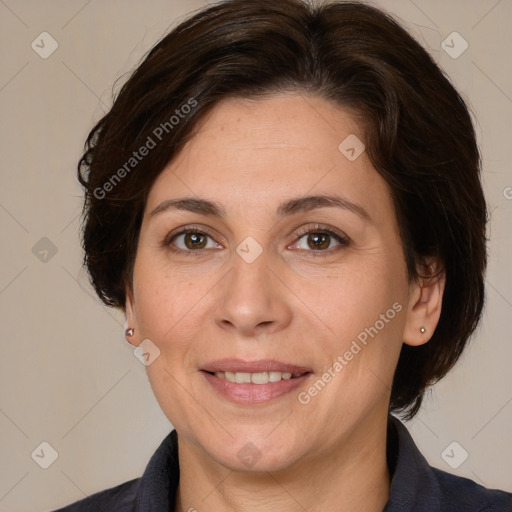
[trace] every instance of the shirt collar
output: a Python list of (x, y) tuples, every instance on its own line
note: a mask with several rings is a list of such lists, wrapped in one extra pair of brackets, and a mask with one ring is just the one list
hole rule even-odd
[(175, 496), (179, 481), (178, 442), (178, 438), (176, 430), (172, 430), (162, 442), (151, 458), (139, 482), (136, 498), (136, 510), (140, 512), (169, 512), (174, 510)]
[(418, 449), (406, 427), (395, 417), (391, 415), (388, 418), (387, 445), (387, 453), (388, 465), (391, 477), (390, 498), (383, 512), (398, 512), (402, 511), (429, 512), (436, 510), (441, 510), (440, 498), (442, 494), (438, 481), (431, 467)]

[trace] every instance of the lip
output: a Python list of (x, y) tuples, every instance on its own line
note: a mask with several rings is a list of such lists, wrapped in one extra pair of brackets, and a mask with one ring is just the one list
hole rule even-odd
[[(266, 360), (246, 361), (238, 359), (223, 359), (206, 364), (202, 369), (201, 373), (213, 390), (229, 401), (243, 405), (254, 405), (266, 403), (288, 394), (304, 384), (313, 374), (311, 369), (304, 367), (272, 360)], [(225, 371), (253, 373), (274, 371), (279, 372), (288, 372), (294, 374), (302, 374), (297, 377), (264, 384), (244, 383), (233, 383), (225, 379), (220, 378), (214, 375), (215, 372), (227, 372)]]
[(201, 368), (203, 371), (212, 373), (219, 372), (244, 372), (248, 373), (269, 372), (288, 372), (294, 374), (301, 373), (308, 373), (313, 372), (311, 368), (304, 367), (268, 359), (250, 361), (246, 361), (241, 359), (222, 359), (207, 363)]
[(233, 383), (206, 372), (207, 371), (201, 371), (206, 380), (220, 395), (234, 403), (246, 405), (254, 405), (264, 403), (290, 393), (302, 385), (312, 374), (308, 373), (298, 377), (276, 382), (270, 382), (267, 384), (259, 384), (247, 383), (241, 384)]

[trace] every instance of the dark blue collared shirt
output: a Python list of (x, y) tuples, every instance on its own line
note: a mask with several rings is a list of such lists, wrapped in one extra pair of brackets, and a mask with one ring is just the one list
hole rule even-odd
[[(388, 424), (387, 458), (391, 477), (390, 499), (382, 512), (512, 512), (512, 494), (507, 492), (487, 489), (471, 480), (453, 475), (430, 466), (418, 449), (406, 428), (397, 418), (390, 416)], [(142, 477), (92, 495), (54, 512), (174, 512), (175, 495), (179, 480), (178, 445), (177, 433), (174, 429), (163, 441), (150, 460)]]

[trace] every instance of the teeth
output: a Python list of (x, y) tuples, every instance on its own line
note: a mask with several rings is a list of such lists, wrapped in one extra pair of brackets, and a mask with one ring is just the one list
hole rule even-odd
[[(228, 382), (239, 383), (266, 384), (270, 382), (276, 382), (282, 380), (287, 380), (292, 378), (292, 373), (288, 372), (260, 372), (256, 373), (238, 372), (216, 372), (215, 376), (230, 381)], [(302, 374), (293, 374), (293, 377), (298, 377)]]
[(271, 382), (275, 382), (281, 380), (282, 376), (281, 372), (269, 372), (269, 381)]
[(251, 374), (249, 373), (236, 372), (235, 375), (235, 382), (238, 383), (250, 383), (251, 381)]
[(267, 384), (269, 381), (269, 376), (268, 372), (261, 372), (259, 373), (254, 373), (250, 374), (250, 381), (255, 384)]

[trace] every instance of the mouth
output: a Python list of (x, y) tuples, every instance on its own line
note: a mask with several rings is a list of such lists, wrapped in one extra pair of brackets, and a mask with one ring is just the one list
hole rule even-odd
[(214, 390), (222, 397), (238, 404), (253, 405), (270, 401), (288, 394), (304, 383), (313, 373), (310, 368), (269, 360), (247, 361), (230, 359), (232, 360), (220, 360), (208, 364), (201, 370), (206, 380)]
[(273, 371), (267, 372), (257, 372), (253, 373), (245, 372), (235, 372), (229, 371), (223, 372), (220, 371), (216, 372), (206, 372), (218, 378), (226, 380), (232, 383), (243, 384), (249, 384), (264, 385), (273, 382), (277, 382), (284, 380), (296, 379), (305, 375), (310, 372), (297, 373)]

